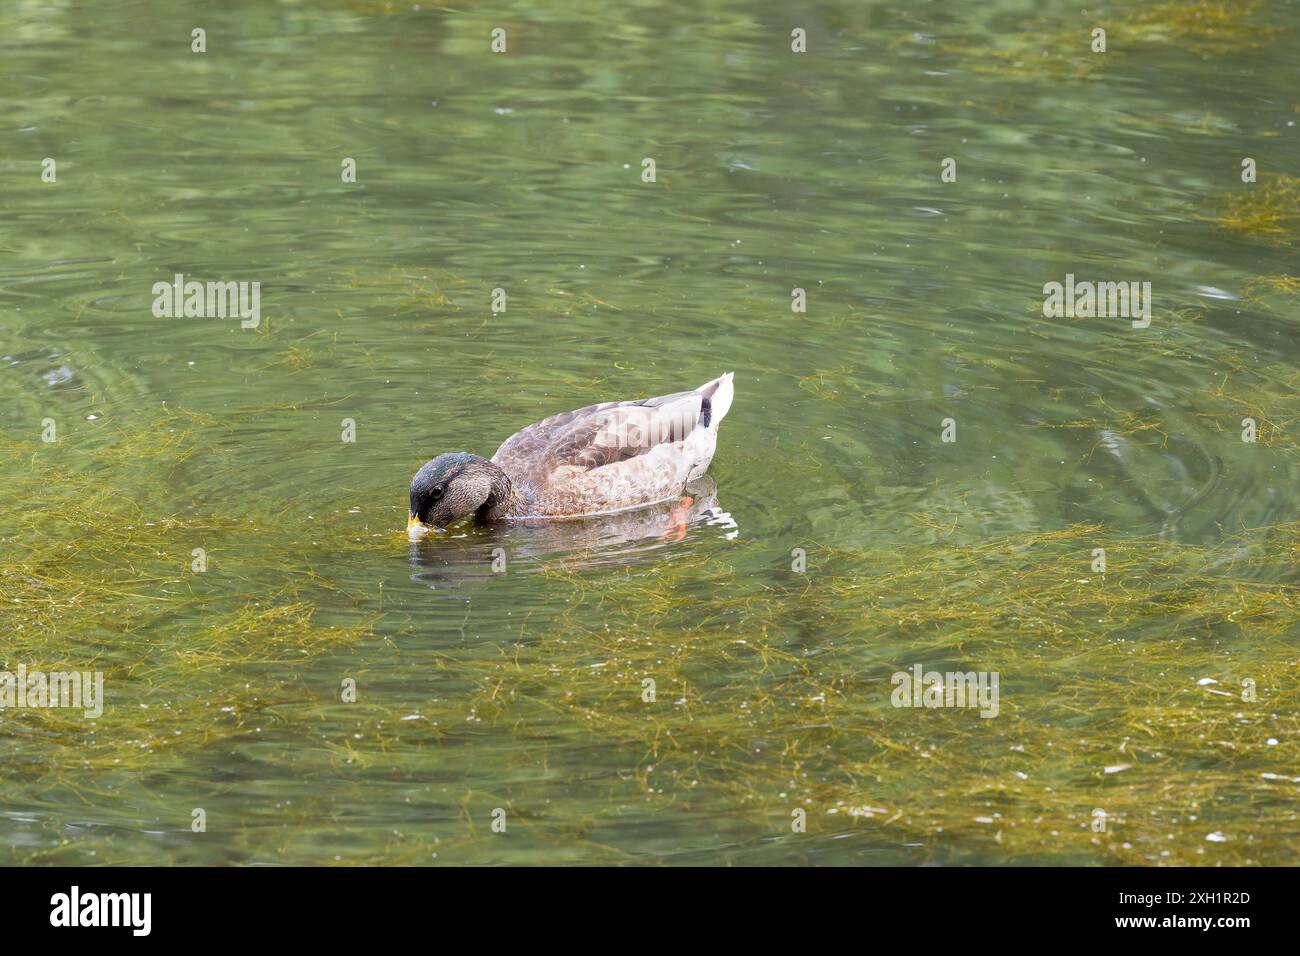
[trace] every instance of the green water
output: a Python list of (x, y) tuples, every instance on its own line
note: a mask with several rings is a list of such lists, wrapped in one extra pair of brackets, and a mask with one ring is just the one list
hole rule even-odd
[[(1284, 4), (1116, 4), (1082, 18), (1072, 3), (520, 3), (432, 10), (370, 2), (10, 4), (0, 9), (0, 446), (0, 668), (102, 670), (107, 703), (97, 719), (67, 710), (0, 710), (0, 863), (460, 863), (1187, 864), (1300, 862), (1300, 675), (1297, 199), (1300, 7)], [(565, 526), (464, 529), (413, 545), (403, 533), (409, 476), (435, 453), (492, 450), (525, 423), (592, 402), (674, 392), (735, 369), (736, 396), (709, 476), (687, 506)], [(1000, 673), (1000, 713), (893, 707), (891, 675), (913, 668)], [(1153, 283), (1152, 320), (1043, 317), (1043, 285), (1066, 277)], [(152, 286), (174, 277), (260, 283), (261, 320), (154, 317)], [(1089, 51), (1092, 27), (1108, 27), (1108, 52)], [(792, 28), (807, 30), (808, 53), (790, 52)], [(1256, 159), (1258, 183), (1242, 183), (1241, 158)], [(490, 52), (492, 28), (506, 29), (507, 52)]]

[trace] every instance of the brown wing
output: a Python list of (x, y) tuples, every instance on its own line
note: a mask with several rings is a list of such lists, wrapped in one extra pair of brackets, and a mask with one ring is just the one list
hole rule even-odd
[(554, 416), (529, 426), (507, 439), (491, 459), (514, 477), (542, 485), (556, 469), (567, 467), (590, 471), (643, 455), (662, 444), (681, 441), (700, 425), (704, 396), (693, 390), (636, 401), (599, 404)]

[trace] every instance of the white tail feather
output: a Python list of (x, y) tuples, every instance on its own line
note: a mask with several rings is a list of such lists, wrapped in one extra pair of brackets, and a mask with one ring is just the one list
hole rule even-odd
[(709, 398), (711, 403), (711, 412), (710, 427), (716, 429), (729, 410), (734, 396), (734, 388), (732, 382), (734, 372), (729, 372), (695, 389), (700, 393)]

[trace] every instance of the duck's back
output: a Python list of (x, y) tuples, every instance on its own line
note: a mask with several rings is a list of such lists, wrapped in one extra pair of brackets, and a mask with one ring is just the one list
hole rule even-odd
[(526, 503), (528, 514), (542, 516), (576, 516), (616, 511), (652, 503), (679, 494), (686, 481), (705, 472), (716, 448), (717, 426), (732, 401), (731, 372), (697, 389), (641, 400), (602, 403), (555, 415), (528, 426), (504, 441), (491, 460), (506, 472)]

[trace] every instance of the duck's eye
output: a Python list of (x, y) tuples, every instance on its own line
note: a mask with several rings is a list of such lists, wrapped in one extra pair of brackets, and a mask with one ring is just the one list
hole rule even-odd
[(431, 492), (431, 496), (435, 498), (440, 497), (443, 495), (445, 489), (442, 485), (434, 488)]

